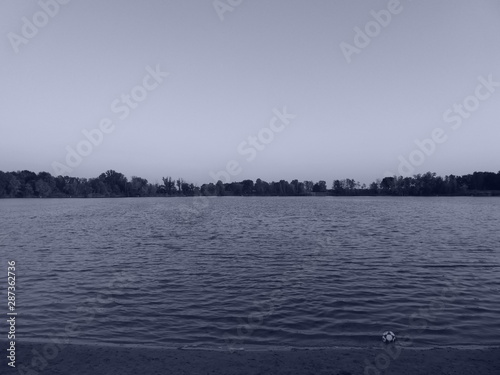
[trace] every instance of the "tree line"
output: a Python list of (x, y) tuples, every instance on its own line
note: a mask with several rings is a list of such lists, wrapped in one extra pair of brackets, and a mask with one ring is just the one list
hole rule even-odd
[(475, 172), (471, 174), (460, 176), (451, 175), (442, 177), (430, 172), (409, 177), (396, 176), (378, 179), (367, 186), (352, 179), (334, 180), (329, 188), (326, 181), (300, 181), (296, 179), (289, 182), (285, 180), (267, 182), (260, 179), (254, 181), (249, 179), (238, 182), (224, 183), (220, 180), (215, 183), (205, 183), (200, 186), (187, 182), (180, 178), (162, 177), (162, 183), (153, 184), (142, 178), (133, 176), (130, 180), (121, 173), (109, 170), (95, 178), (83, 178), (64, 176), (55, 177), (46, 172), (35, 173), (26, 170), (13, 172), (0, 172), (0, 198), (31, 198), (35, 197), (52, 198), (78, 197), (82, 198), (113, 197), (150, 197), (197, 196), (201, 195), (214, 196), (293, 196), (326, 195), (342, 196), (361, 195), (424, 196), (447, 195), (491, 195), (500, 196), (500, 172)]

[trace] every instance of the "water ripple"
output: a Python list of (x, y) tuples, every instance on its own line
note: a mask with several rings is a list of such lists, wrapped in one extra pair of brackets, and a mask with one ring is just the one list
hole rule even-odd
[(0, 200), (2, 232), (9, 234), (0, 241), (0, 258), (17, 260), (19, 307), (24, 319), (19, 331), (25, 339), (39, 340), (53, 337), (58, 328), (71, 323), (78, 325), (79, 333), (73, 340), (86, 343), (139, 344), (173, 347), (281, 347), (370, 346), (378, 342), (381, 333), (387, 328), (410, 337), (416, 346), (500, 345), (499, 242), (500, 200), (493, 198), (282, 198), (229, 198), (213, 199), (197, 221), (190, 223), (179, 219), (179, 206), (193, 204), (190, 198), (152, 199), (130, 199)]

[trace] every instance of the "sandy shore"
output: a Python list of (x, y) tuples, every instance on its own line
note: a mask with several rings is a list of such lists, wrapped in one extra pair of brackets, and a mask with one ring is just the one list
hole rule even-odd
[(401, 348), (400, 353), (389, 353), (381, 349), (360, 350), (340, 349), (253, 352), (247, 351), (230, 352), (224, 351), (140, 349), (106, 346), (102, 347), (75, 345), (67, 345), (59, 349), (55, 345), (27, 344), (17, 343), (16, 348), (16, 369), (9, 367), (4, 354), (0, 361), (0, 374), (52, 375), (149, 374), (180, 374), (191, 375), (212, 374), (216, 375), (235, 374), (262, 374), (277, 375), (286, 374), (331, 375), (386, 374), (409, 375), (452, 374), (456, 375), (467, 374), (496, 375), (500, 374), (500, 348), (467, 350), (449, 349), (418, 350)]

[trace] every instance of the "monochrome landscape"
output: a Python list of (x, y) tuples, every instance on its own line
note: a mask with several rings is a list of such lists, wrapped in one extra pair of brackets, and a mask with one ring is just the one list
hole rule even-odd
[(500, 131), (500, 4), (495, 0), (416, 1), (406, 0), (346, 1), (261, 0), (135, 1), (38, 0), (1, 3), (0, 11), (2, 43), (0, 81), (0, 276), (0, 374), (45, 375), (126, 374), (322, 374), (327, 375), (430, 374), (500, 374)]

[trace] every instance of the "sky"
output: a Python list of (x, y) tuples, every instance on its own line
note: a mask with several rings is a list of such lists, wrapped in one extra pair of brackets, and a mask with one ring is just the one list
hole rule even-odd
[(326, 180), (329, 186), (334, 179), (352, 178), (367, 183), (387, 175), (411, 175), (431, 171), (444, 175), (500, 170), (500, 105), (500, 4), (497, 0), (347, 1), (305, 0), (147, 0), (44, 0), (0, 2), (0, 171), (24, 170), (90, 178), (112, 168), (129, 177), (141, 176), (153, 183), (168, 175), (198, 184), (219, 179), (228, 182), (260, 178), (264, 180)]

